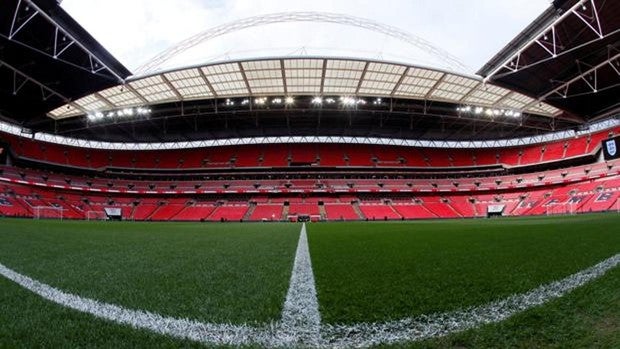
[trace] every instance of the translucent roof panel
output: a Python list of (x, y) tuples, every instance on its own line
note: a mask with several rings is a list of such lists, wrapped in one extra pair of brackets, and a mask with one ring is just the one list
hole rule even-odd
[(133, 106), (143, 104), (142, 100), (132, 91), (128, 88), (124, 86), (117, 86), (100, 91), (99, 94), (107, 100), (116, 106), (121, 107)]
[(64, 105), (62, 106), (57, 108), (49, 112), (48, 114), (51, 118), (56, 119), (61, 119), (78, 116), (84, 113), (80, 110), (70, 105)]
[(536, 101), (532, 98), (515, 92), (511, 92), (508, 96), (500, 101), (497, 105), (499, 107), (505, 107), (522, 110), (528, 105)]
[(137, 92), (150, 102), (162, 102), (174, 100), (176, 99), (176, 95), (166, 83), (161, 76), (158, 75), (135, 81), (129, 83)]
[(88, 110), (92, 110), (96, 111), (105, 109), (108, 105), (97, 96), (95, 95), (90, 95), (79, 99), (75, 101), (75, 103), (84, 109)]
[(186, 69), (188, 70), (183, 70), (164, 74), (165, 77), (181, 96), (185, 99), (197, 99), (209, 97), (212, 97), (213, 95), (207, 84), (206, 79), (203, 77), (198, 69)]
[(489, 85), (479, 85), (476, 89), (472, 91), (463, 99), (463, 103), (474, 104), (489, 105), (493, 105), (499, 101), (511, 91), (500, 87)]
[(441, 72), (417, 68), (411, 68), (407, 73), (394, 93), (395, 96), (405, 97), (422, 98), (428, 95), (431, 90), (445, 74)]
[(431, 94), (431, 96), (440, 100), (452, 101), (456, 100), (459, 101), (465, 97), (475, 87), (481, 83), (474, 79), (464, 77), (451, 74), (448, 74), (437, 84)]
[(228, 63), (224, 64), (221, 64), (200, 68), (218, 96), (224, 96), (228, 95), (232, 96), (239, 95), (249, 95), (249, 91), (240, 69), (239, 63)]
[(480, 77), (460, 75), (432, 69), (377, 61), (331, 58), (285, 58), (220, 63), (165, 72), (156, 75), (135, 78), (126, 83), (97, 92), (49, 112), (51, 118), (62, 118), (78, 116), (89, 112), (178, 101), (188, 99), (201, 99), (235, 97), (300, 95), (365, 96), (425, 99), (452, 103), (514, 109), (535, 114), (552, 116), (562, 112), (547, 103), (537, 103), (533, 98), (490, 84), (483, 84)]
[(324, 60), (320, 59), (288, 59), (284, 61), (284, 67), (286, 70), (293, 69), (309, 69), (322, 70)]

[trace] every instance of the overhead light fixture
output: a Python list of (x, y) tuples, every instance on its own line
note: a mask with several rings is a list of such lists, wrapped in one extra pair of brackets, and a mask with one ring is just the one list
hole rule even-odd
[(468, 106), (460, 106), (456, 108), (456, 111), (460, 113), (471, 113), (475, 115), (481, 115), (483, 114), (490, 117), (499, 117), (503, 116), (508, 117), (513, 117), (517, 118), (521, 116), (521, 112), (516, 111), (508, 109), (486, 108), (478, 106), (472, 106), (466, 105)]
[(339, 98), (340, 101), (343, 106), (352, 106), (356, 104), (356, 100), (354, 98), (346, 96), (343, 96)]
[(272, 100), (272, 104), (280, 104), (282, 103), (282, 99), (280, 98), (275, 98)]
[(230, 99), (226, 99), (225, 101), (225, 105), (228, 106), (234, 106), (235, 102)]
[(294, 98), (289, 96), (285, 98), (285, 103), (286, 105), (290, 105), (294, 104)]
[(87, 120), (91, 122), (97, 122), (107, 120), (113, 120), (118, 118), (122, 118), (136, 116), (142, 116), (142, 117), (150, 115), (152, 109), (145, 107), (138, 107), (134, 108), (126, 108), (114, 111), (110, 111), (106, 112), (96, 111), (87, 114)]
[(317, 105), (321, 105), (323, 102), (323, 98), (317, 96), (312, 99), (312, 104)]
[(256, 98), (255, 100), (255, 104), (260, 105), (264, 105), (267, 101), (268, 100), (264, 97), (260, 98)]

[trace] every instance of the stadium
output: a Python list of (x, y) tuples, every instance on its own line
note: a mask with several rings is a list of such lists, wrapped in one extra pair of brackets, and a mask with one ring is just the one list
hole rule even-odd
[[(620, 347), (620, 38), (620, 2), (608, 0), (555, 0), (474, 74), (451, 53), (390, 23), (330, 12), (296, 11), (256, 15), (211, 27), (164, 50), (136, 69), (129, 70), (55, 0), (4, 0), (0, 5), (0, 316), (0, 347), (199, 347), (326, 348), (406, 347), (410, 348), (545, 347)], [(212, 39), (268, 25), (298, 22), (347, 26), (372, 31), (424, 51), (439, 62), (437, 66), (374, 57), (303, 54), (261, 55), (167, 67), (178, 55)]]

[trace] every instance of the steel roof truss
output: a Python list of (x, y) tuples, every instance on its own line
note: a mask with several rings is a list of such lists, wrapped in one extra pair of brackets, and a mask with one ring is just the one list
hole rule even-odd
[[(596, 34), (599, 40), (603, 39), (606, 35), (601, 25), (598, 9), (594, 0), (580, 0), (546, 27), (539, 36), (533, 38), (517, 50), (513, 55), (509, 57), (484, 78), (485, 83), (497, 75), (505, 75), (499, 72), (505, 70), (514, 73), (539, 63), (550, 58), (554, 58), (563, 53), (569, 51), (575, 47), (563, 45), (559, 42), (556, 28), (567, 18), (571, 15), (577, 17), (584, 26)], [(522, 54), (535, 45), (542, 48), (549, 56), (532, 61), (524, 62)], [(587, 9), (592, 12), (590, 14), (586, 13)]]

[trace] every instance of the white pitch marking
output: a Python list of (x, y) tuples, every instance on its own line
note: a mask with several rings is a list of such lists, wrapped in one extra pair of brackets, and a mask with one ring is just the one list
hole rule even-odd
[(287, 339), (285, 343), (291, 345), (316, 346), (321, 342), (320, 337), (321, 319), (310, 255), (309, 250), (305, 222), (301, 230), (297, 248), (289, 287), (282, 313), (281, 328), (280, 336)]
[[(383, 323), (363, 323), (351, 325), (320, 325), (320, 316), (315, 292), (314, 301), (307, 302), (307, 307), (301, 306), (302, 300), (296, 303), (296, 297), (288, 297), (294, 305), (289, 306), (285, 303), (282, 322), (269, 325), (258, 326), (203, 323), (196, 321), (167, 317), (145, 311), (129, 309), (64, 292), (18, 273), (0, 264), (0, 274), (43, 298), (71, 309), (90, 314), (95, 317), (161, 334), (200, 342), (211, 345), (231, 345), (236, 346), (257, 344), (267, 348), (290, 347), (296, 345), (311, 348), (363, 348), (380, 344), (400, 343), (443, 336), (503, 320), (518, 313), (560, 297), (577, 288), (604, 275), (608, 271), (620, 264), (620, 254), (616, 254), (600, 263), (557, 281), (539, 287), (528, 292), (484, 305), (457, 311), (422, 316)], [(308, 295), (314, 291), (314, 278), (310, 284), (306, 268), (311, 268), (309, 254), (304, 257), (304, 250), (308, 253), (305, 226), (300, 237), (295, 264), (301, 266), (305, 286), (291, 287), (295, 293)], [(287, 329), (301, 329), (302, 334), (286, 332)], [(320, 330), (320, 336), (316, 334), (317, 326)], [(292, 309), (301, 309), (299, 314)], [(304, 287), (310, 285), (310, 289)]]
[(0, 264), (0, 274), (43, 298), (71, 309), (90, 314), (96, 317), (141, 329), (146, 329), (161, 334), (216, 345), (247, 345), (257, 343), (269, 346), (273, 339), (273, 331), (242, 325), (219, 324), (203, 323), (186, 319), (179, 319), (168, 317), (142, 310), (133, 310), (64, 292), (18, 273)]
[(454, 333), (463, 331), (487, 324), (499, 322), (521, 312), (563, 296), (573, 290), (603, 275), (608, 271), (620, 264), (620, 254), (617, 254), (591, 267), (578, 272), (563, 279), (544, 285), (522, 294), (514, 295), (505, 299), (478, 306), (451, 312), (426, 315), (382, 323), (363, 323), (351, 325), (322, 325), (322, 339), (325, 346), (332, 348), (363, 348), (383, 344), (389, 344), (420, 340), (448, 335)]

